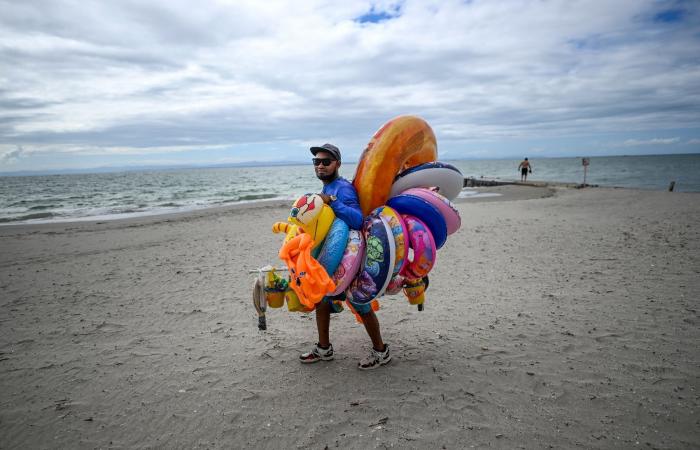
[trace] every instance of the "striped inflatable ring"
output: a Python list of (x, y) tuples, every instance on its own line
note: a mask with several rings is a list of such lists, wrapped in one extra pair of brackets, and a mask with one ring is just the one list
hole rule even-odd
[(406, 227), (402, 217), (396, 210), (388, 206), (382, 206), (374, 210), (372, 214), (376, 214), (386, 221), (391, 229), (395, 242), (395, 263), (393, 269), (392, 275), (395, 276), (400, 272), (405, 261), (406, 255), (408, 250), (407, 233)]
[(436, 248), (438, 249), (442, 247), (446, 241), (447, 237), (447, 227), (446, 222), (443, 216), (437, 208), (427, 201), (414, 195), (400, 194), (390, 199), (386, 204), (403, 215), (411, 215), (421, 220), (429, 229), (435, 241)]
[(454, 166), (446, 163), (434, 161), (425, 163), (408, 169), (397, 175), (392, 185), (390, 193), (390, 198), (408, 189), (418, 187), (437, 187), (439, 193), (450, 200), (454, 200), (459, 194), (463, 188), (464, 178), (461, 172)]
[(426, 188), (411, 188), (402, 193), (406, 195), (411, 195), (422, 198), (438, 209), (445, 220), (447, 228), (447, 234), (450, 235), (457, 231), (461, 225), (461, 218), (459, 213), (451, 201), (439, 193)]

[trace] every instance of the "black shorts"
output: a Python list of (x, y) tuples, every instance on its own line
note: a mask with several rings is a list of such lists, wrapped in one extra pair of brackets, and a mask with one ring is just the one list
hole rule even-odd
[(521, 174), (523, 175), (527, 175), (528, 173), (528, 168), (522, 168), (521, 170)]

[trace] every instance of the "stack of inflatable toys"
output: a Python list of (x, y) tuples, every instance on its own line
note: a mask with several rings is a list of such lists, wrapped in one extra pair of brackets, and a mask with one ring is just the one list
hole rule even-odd
[[(445, 244), (447, 237), (458, 230), (461, 224), (460, 215), (451, 202), (463, 188), (463, 176), (455, 166), (437, 161), (436, 138), (430, 126), (420, 118), (412, 116), (400, 116), (389, 121), (376, 132), (361, 156), (353, 181), (365, 219), (361, 230), (350, 230), (345, 222), (335, 217), (332, 208), (324, 203), (318, 194), (307, 194), (295, 201), (287, 221), (273, 224), (273, 232), (286, 234), (279, 256), (290, 272), (284, 295), (290, 311), (312, 311), (324, 297), (345, 293), (348, 307), (354, 312), (352, 304), (371, 304), (374, 310), (379, 309), (378, 299), (384, 295), (393, 295), (403, 291), (409, 302), (422, 310), (428, 274), (435, 264), (437, 251)], [(283, 285), (274, 275), (266, 278), (266, 292), (272, 294), (271, 308), (283, 306), (279, 293)]]

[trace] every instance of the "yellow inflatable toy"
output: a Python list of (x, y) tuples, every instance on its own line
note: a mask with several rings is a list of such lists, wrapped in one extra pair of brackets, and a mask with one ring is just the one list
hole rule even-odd
[(437, 160), (437, 147), (436, 140), (433, 130), (423, 119), (413, 116), (399, 116), (384, 124), (374, 135), (361, 155), (354, 177), (353, 184), (357, 191), (363, 215), (367, 215), (377, 207), (385, 204), (389, 197), (394, 179), (399, 172), (405, 169)]
[(272, 232), (277, 234), (282, 233), (286, 234), (284, 241), (285, 243), (300, 233), (302, 232), (297, 225), (291, 224), (287, 222), (275, 222), (272, 227)]
[(313, 250), (319, 249), (332, 225), (335, 215), (331, 207), (325, 204), (320, 196), (316, 194), (305, 194), (295, 201), (293, 205), (287, 222), (277, 222), (272, 225), (272, 233), (285, 233), (284, 243), (286, 243), (299, 234), (304, 233), (310, 234), (314, 242)]
[[(332, 225), (335, 215), (331, 207), (325, 204), (319, 194), (305, 194), (295, 201), (292, 207), (288, 221), (291, 225), (288, 229), (285, 242), (301, 232), (305, 233), (310, 235), (314, 242), (314, 249), (318, 248), (323, 242)], [(298, 226), (298, 230), (293, 228)]]

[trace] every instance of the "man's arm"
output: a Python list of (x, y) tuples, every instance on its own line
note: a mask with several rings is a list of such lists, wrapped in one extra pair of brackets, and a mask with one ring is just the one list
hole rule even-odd
[(329, 203), (333, 210), (336, 216), (346, 222), (351, 229), (362, 229), (363, 217), (356, 192), (349, 184), (348, 186), (341, 186), (337, 192), (335, 201), (330, 201)]

